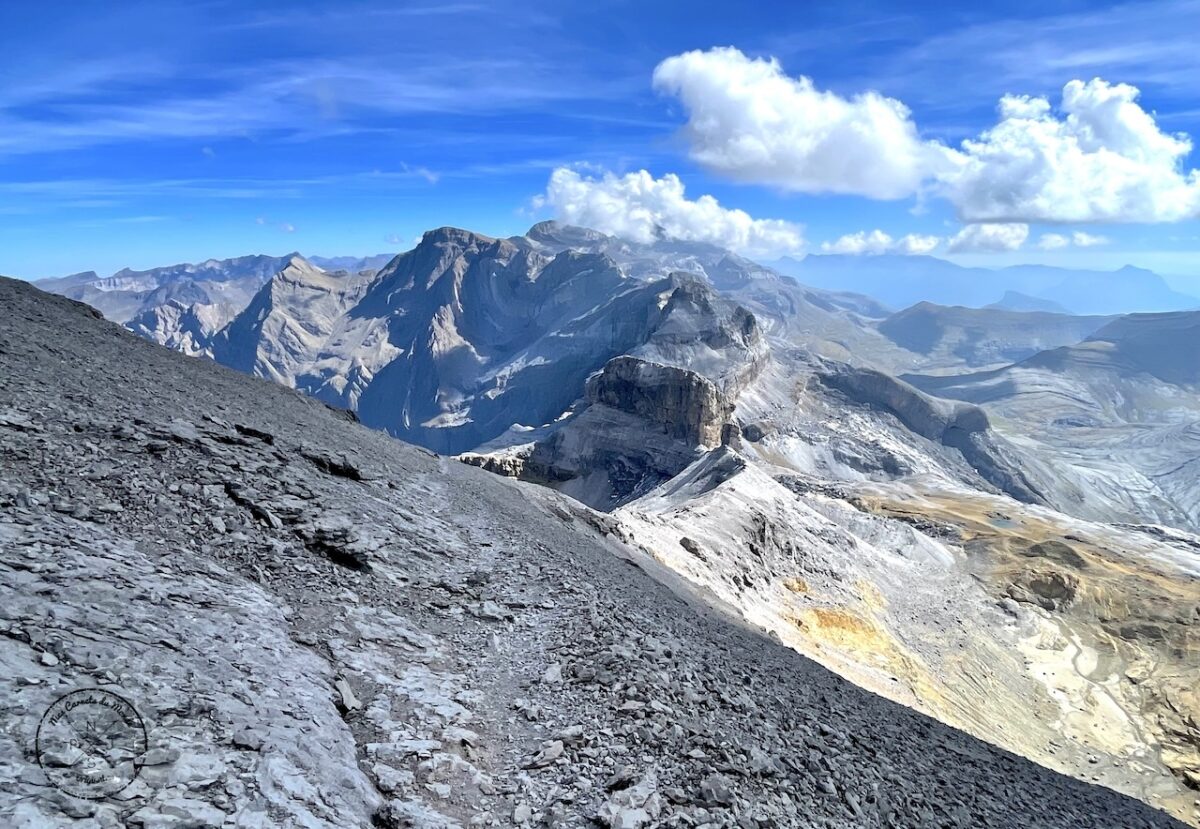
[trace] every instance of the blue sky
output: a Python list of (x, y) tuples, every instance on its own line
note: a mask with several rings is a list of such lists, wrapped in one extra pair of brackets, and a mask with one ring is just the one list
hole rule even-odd
[[(1129, 261), (1170, 274), (1200, 277), (1200, 223), (1189, 207), (1055, 213), (1038, 206), (1019, 249), (950, 248), (972, 195), (929, 195), (929, 187), (897, 197), (830, 192), (798, 182), (795, 165), (750, 174), (713, 161), (696, 144), (696, 104), (654, 82), (656, 66), (676, 54), (732, 46), (748, 61), (774, 57), (784, 78), (807, 76), (820, 91), (849, 101), (870, 90), (905, 104), (923, 145), (955, 146), (995, 125), (1001, 95), (1046, 96), (1056, 108), (1068, 81), (1096, 79), (1138, 87), (1138, 102), (1163, 134), (1200, 136), (1199, 2), (1085, 3), (1007, 3), (948, 9), (945, 4), (762, 4), (736, 12), (680, 2), (614, 2), (518, 4), (350, 2), (334, 3), (157, 2), (149, 3), (2, 4), (0, 23), (0, 273), (30, 278), (94, 269), (101, 272), (252, 253), (366, 254), (408, 248), (424, 229), (449, 224), (503, 236), (573, 208), (546, 191), (553, 170), (573, 170), (583, 186), (645, 169), (653, 180), (677, 174), (689, 200), (711, 194), (722, 206), (799, 229), (808, 253), (858, 231), (941, 239), (935, 254), (972, 264), (1048, 263), (1113, 269)], [(1192, 151), (1176, 161), (1183, 194), (1200, 154)], [(744, 127), (731, 115), (722, 136)]]

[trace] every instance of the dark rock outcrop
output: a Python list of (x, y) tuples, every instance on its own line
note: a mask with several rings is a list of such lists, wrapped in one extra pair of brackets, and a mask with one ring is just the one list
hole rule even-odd
[(733, 407), (713, 382), (693, 371), (681, 368), (653, 363), (629, 356), (622, 356), (609, 361), (601, 372), (589, 380), (586, 391), (588, 401), (605, 405), (640, 417), (663, 428), (668, 435), (692, 445), (714, 446), (720, 444), (722, 428), (732, 413)]

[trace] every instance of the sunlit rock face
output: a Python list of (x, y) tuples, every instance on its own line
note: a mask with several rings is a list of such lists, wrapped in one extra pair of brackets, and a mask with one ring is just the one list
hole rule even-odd
[(190, 264), (182, 264), (139, 271), (126, 268), (109, 277), (100, 277), (92, 271), (61, 278), (40, 280), (36, 283), (40, 288), (86, 302), (101, 311), (106, 318), (125, 323), (141, 314), (171, 303), (186, 307), (194, 305), (218, 305), (231, 316), (242, 310), (260, 287), (299, 255), (291, 254), (281, 257), (255, 255)]

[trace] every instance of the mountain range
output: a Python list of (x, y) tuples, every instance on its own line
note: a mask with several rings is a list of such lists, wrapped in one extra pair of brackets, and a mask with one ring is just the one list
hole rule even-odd
[[(1059, 752), (1080, 762), (1075, 780), (872, 694), (795, 652), (803, 628), (823, 629), (831, 650), (865, 635), (887, 644), (885, 629), (860, 627), (817, 595), (842, 578), (842, 590), (861, 590), (888, 570), (912, 584), (943, 569), (941, 548), (912, 524), (890, 539), (885, 528), (901, 523), (863, 513), (786, 477), (781, 487), (733, 449), (715, 450), (634, 514), (600, 513), (539, 486), (501, 478), (405, 444), (293, 390), (141, 340), (83, 305), (0, 277), (0, 443), (0, 684), (12, 739), (0, 740), (0, 763), (12, 772), (0, 809), (5, 826), (306, 826), (314, 829), (550, 825), (645, 829), (652, 826), (951, 826), (1170, 829), (1184, 824), (1108, 787), (1138, 776), (1108, 761), (1107, 746), (1076, 752), (1071, 722), (1052, 728)], [(71, 689), (134, 713), (56, 751), (32, 733), (45, 710)], [(748, 596), (773, 583), (796, 603), (792, 635), (772, 635), (713, 590), (731, 596), (735, 582)], [(128, 746), (111, 778), (70, 776), (71, 750), (91, 756), (96, 744)], [(651, 543), (651, 533), (669, 536), (674, 551), (729, 577), (709, 589)], [(935, 620), (958, 660), (970, 641), (945, 614)], [(962, 666), (983, 679), (1011, 668), (1000, 658)], [(680, 538), (673, 533), (688, 498), (702, 510)], [(1009, 710), (1009, 724), (1035, 723), (1043, 708)], [(743, 520), (752, 536), (741, 551), (725, 543)], [(1152, 800), (1163, 780), (1143, 778), (1137, 795)], [(962, 602), (944, 578), (937, 606)], [(1066, 562), (1070, 553), (1052, 545), (1038, 556)], [(800, 520), (794, 537), (775, 518)], [(756, 513), (737, 508), (765, 493)], [(1162, 685), (1130, 667), (1144, 688)], [(850, 542), (842, 558), (824, 558)]]
[(897, 310), (924, 301), (947, 305), (979, 307), (1000, 303), (1012, 310), (1046, 310), (1095, 315), (1184, 310), (1200, 308), (1200, 299), (1172, 289), (1164, 278), (1149, 270), (1128, 265), (1114, 271), (1090, 271), (1038, 265), (1020, 265), (994, 269), (961, 266), (932, 256), (819, 254), (800, 259), (784, 258), (770, 263), (773, 268), (815, 287), (855, 292), (868, 295)]
[[(660, 576), (870, 690), (1058, 771), (1113, 787), (1196, 823), (1193, 788), (1200, 785), (1200, 665), (1193, 657), (1200, 640), (1200, 478), (1192, 474), (1200, 428), (1195, 312), (1119, 314), (1130, 293), (1184, 303), (1178, 295), (1142, 291), (1154, 275), (1129, 269), (1098, 278), (1119, 286), (1084, 303), (1086, 276), (1044, 269), (1002, 270), (1008, 288), (947, 263), (913, 257), (808, 257), (790, 277), (714, 246), (663, 239), (647, 245), (557, 223), (540, 223), (523, 236), (502, 239), (441, 227), (378, 269), (328, 270), (303, 257), (255, 258), (126, 274), (113, 283), (82, 276), (39, 285), (117, 312), (116, 319), (147, 340), (285, 385), (406, 442), (570, 497), (587, 521), (633, 551)], [(897, 300), (937, 289), (957, 304)]]

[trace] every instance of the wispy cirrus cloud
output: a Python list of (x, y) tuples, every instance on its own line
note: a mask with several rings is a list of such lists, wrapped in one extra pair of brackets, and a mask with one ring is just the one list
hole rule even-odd
[(373, 170), (354, 173), (292, 178), (192, 178), (164, 179), (119, 179), (103, 178), (0, 181), (0, 198), (20, 199), (27, 207), (44, 207), (116, 205), (153, 198), (219, 200), (300, 199), (326, 188), (337, 188), (344, 191), (382, 189), (390, 191), (402, 185), (425, 187), (438, 183), (439, 173), (420, 166), (401, 165), (396, 171)]
[[(73, 60), (48, 60), (44, 49), (23, 52), (18, 42), (0, 62), (0, 81), (11, 73), (11, 83), (0, 83), (0, 156), (66, 151), (106, 144), (184, 139), (207, 141), (237, 137), (302, 140), (406, 128), (406, 117), (426, 115), (474, 118), (540, 110), (550, 115), (584, 119), (633, 117), (617, 105), (644, 87), (644, 77), (612, 71), (597, 73), (578, 59), (590, 49), (560, 37), (558, 16), (521, 12), (490, 4), (424, 5), (353, 3), (338, 7), (255, 10), (228, 3), (224, 14), (210, 14), (198, 26), (193, 9), (165, 0), (136, 20), (128, 8), (113, 13), (125, 23), (96, 22), (97, 38), (68, 26), (54, 37), (62, 43), (56, 56), (83, 47), (96, 56)], [(186, 42), (156, 34), (156, 27), (190, 33)], [(583, 106), (607, 101), (608, 107)]]
[(1189, 38), (1179, 38), (1179, 32), (1200, 30), (1200, 3), (1195, 0), (1149, 0), (1031, 15), (989, 16), (928, 34), (922, 20), (914, 14), (894, 25), (892, 34), (909, 31), (913, 44), (897, 50), (881, 49), (879, 56), (866, 56), (872, 70), (858, 77), (856, 82), (887, 90), (930, 113), (970, 111), (979, 105), (968, 97), (946, 94), (945, 77), (955, 77), (955, 90), (969, 89), (988, 99), (1022, 90), (1044, 95), (1061, 87), (1064, 77), (1116, 76), (1150, 89), (1165, 99), (1193, 95), (1191, 80), (1200, 70), (1200, 55)]
[(222, 88), (202, 94), (144, 93), (135, 100), (113, 101), (109, 96), (44, 88), (35, 101), (30, 90), (25, 91), (26, 104), (0, 109), (0, 155), (75, 149), (104, 143), (166, 139), (204, 139), (264, 136), (310, 139), (337, 134), (378, 130), (380, 116), (453, 115), (496, 113), (527, 107), (549, 106), (579, 94), (565, 83), (554, 83), (550, 67), (507, 59), (443, 60), (434, 65), (400, 70), (364, 58), (339, 61), (268, 63), (243, 77), (215, 78)]

